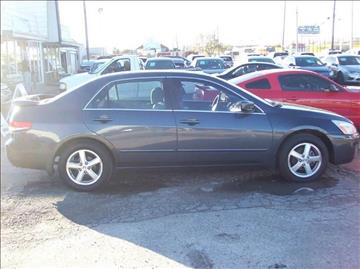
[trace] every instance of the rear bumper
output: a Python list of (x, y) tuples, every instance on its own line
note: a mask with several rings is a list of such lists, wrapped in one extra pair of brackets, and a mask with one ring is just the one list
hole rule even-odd
[(34, 137), (30, 135), (18, 134), (11, 134), (5, 144), (7, 157), (11, 163), (13, 165), (17, 167), (35, 169), (46, 170), (50, 173), (52, 170), (52, 165), (53, 161), (51, 156), (52, 148), (47, 145), (40, 143)]
[(334, 164), (342, 164), (351, 162), (354, 158), (356, 150), (356, 148), (358, 145), (360, 140), (359, 139), (359, 134), (355, 134), (357, 135), (347, 136), (331, 136), (331, 141), (333, 145), (333, 149), (331, 161)]

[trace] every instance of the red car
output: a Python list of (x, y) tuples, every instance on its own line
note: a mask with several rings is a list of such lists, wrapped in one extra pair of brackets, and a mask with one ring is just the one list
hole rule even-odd
[(293, 69), (275, 69), (271, 70), (266, 70), (247, 74), (230, 80), (233, 83), (261, 97), (277, 101), (292, 103), (314, 107), (331, 111), (346, 117), (353, 121), (356, 127), (360, 129), (360, 92), (352, 92), (344, 87), (329, 79), (312, 71)]

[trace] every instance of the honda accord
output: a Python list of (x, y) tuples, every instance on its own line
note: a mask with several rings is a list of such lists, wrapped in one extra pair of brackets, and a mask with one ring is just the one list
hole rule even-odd
[[(166, 166), (182, 166), (255, 165), (279, 170), (284, 179), (301, 182), (315, 180), (321, 176), (329, 163), (340, 164), (352, 161), (359, 136), (352, 122), (346, 118), (328, 111), (308, 107), (268, 102), (226, 81), (209, 75), (182, 71), (143, 71), (139, 72), (126, 72), (101, 76), (73, 89), (51, 98), (43, 99), (39, 96), (31, 96), (14, 102), (9, 122), (11, 136), (6, 142), (7, 156), (14, 166), (47, 170), (50, 174), (57, 168), (61, 177), (69, 186), (82, 191), (92, 191), (107, 182), (115, 169)], [(204, 89), (216, 93), (203, 98)]]

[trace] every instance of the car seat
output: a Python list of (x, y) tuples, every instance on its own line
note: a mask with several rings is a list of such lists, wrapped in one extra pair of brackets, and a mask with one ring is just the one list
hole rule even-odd
[(151, 94), (151, 100), (152, 108), (155, 109), (165, 109), (164, 94), (164, 90), (159, 87), (155, 87), (157, 88), (152, 89)]

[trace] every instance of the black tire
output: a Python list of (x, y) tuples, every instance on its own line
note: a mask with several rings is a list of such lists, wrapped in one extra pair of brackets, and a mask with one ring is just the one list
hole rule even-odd
[[(61, 153), (58, 168), (59, 174), (66, 184), (72, 188), (79, 191), (92, 191), (98, 189), (109, 181), (111, 177), (114, 165), (111, 157), (109, 152), (106, 147), (96, 142), (92, 141), (84, 141), (86, 140), (73, 143), (65, 148)], [(102, 172), (98, 174), (101, 176), (94, 182), (88, 185), (82, 185), (75, 182), (70, 178), (67, 172), (66, 165), (68, 158), (79, 150), (87, 150), (96, 153), (101, 160), (102, 164)]]
[[(280, 172), (281, 176), (285, 179), (289, 181), (302, 182), (306, 182), (313, 181), (319, 179), (326, 169), (329, 161), (329, 154), (328, 150), (326, 146), (322, 140), (316, 136), (309, 134), (297, 134), (287, 139), (281, 147), (278, 156), (278, 165)], [(321, 153), (321, 163), (318, 167), (316, 172), (312, 175), (308, 177), (300, 177), (294, 174), (290, 169), (288, 162), (288, 157), (292, 149), (298, 145), (303, 143), (309, 143), (317, 147), (317, 148)], [(304, 169), (303, 167), (299, 169)]]
[(341, 85), (345, 84), (344, 83), (344, 77), (342, 73), (340, 72), (339, 72), (336, 77), (336, 82), (340, 84)]

